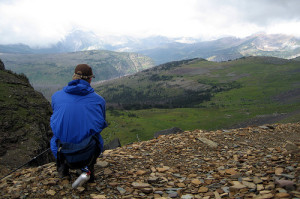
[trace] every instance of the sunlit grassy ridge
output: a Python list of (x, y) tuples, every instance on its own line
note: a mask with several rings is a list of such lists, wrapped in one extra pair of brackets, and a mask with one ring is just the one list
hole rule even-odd
[[(228, 128), (254, 118), (263, 118), (267, 115), (282, 115), (277, 120), (285, 122), (295, 122), (300, 120), (300, 62), (293, 60), (288, 60), (269, 57), (249, 57), (227, 62), (220, 63), (197, 60), (170, 65), (162, 65), (130, 76), (107, 82), (96, 88), (97, 92), (104, 96), (109, 104), (117, 107), (126, 104), (125, 108), (132, 110), (116, 110), (108, 111), (108, 120), (110, 125), (103, 133), (104, 137), (108, 140), (118, 136), (123, 144), (129, 143), (133, 141), (151, 139), (156, 131), (176, 126), (184, 130), (199, 129), (217, 129)], [(136, 110), (133, 108), (142, 108), (144, 107), (153, 109), (146, 109)], [(162, 107), (163, 109), (153, 108), (154, 107)]]

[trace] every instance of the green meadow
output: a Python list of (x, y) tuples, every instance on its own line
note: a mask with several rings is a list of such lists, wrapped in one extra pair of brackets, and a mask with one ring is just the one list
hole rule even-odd
[[(174, 127), (178, 127), (184, 130), (204, 129), (209, 130), (226, 129), (231, 127), (231, 126), (257, 116), (278, 113), (288, 113), (294, 111), (295, 107), (299, 110), (300, 102), (296, 105), (285, 105), (279, 106), (275, 104), (263, 105), (258, 106), (252, 105), (245, 106), (241, 109), (232, 107), (224, 108), (211, 107), (201, 108), (187, 108), (165, 109), (153, 109), (122, 111), (112, 112), (108, 110), (107, 119), (110, 125), (102, 133), (106, 141), (108, 141), (116, 137), (120, 139), (122, 145), (141, 140), (148, 140), (153, 138), (155, 132)], [(300, 122), (300, 112), (278, 122)]]

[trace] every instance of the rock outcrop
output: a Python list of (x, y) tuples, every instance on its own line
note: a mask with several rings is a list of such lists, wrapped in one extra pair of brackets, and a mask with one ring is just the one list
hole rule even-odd
[[(41, 93), (35, 91), (24, 74), (18, 75), (8, 70), (5, 70), (1, 60), (0, 65), (2, 69), (0, 72), (0, 146), (1, 144), (0, 153), (0, 174), (2, 175), (6, 173), (11, 169), (13, 169), (27, 162), (40, 153), (49, 148), (49, 142), (51, 135), (49, 123), (51, 112), (51, 107), (48, 101), (43, 96)], [(32, 165), (41, 165), (53, 160), (50, 152), (35, 159), (35, 160), (29, 163)]]
[(5, 69), (4, 64), (1, 59), (0, 62), (0, 70), (4, 70)]
[(121, 145), (119, 138), (116, 138), (114, 139), (107, 144), (104, 145), (104, 150), (108, 150), (115, 149), (122, 146)]
[(79, 175), (73, 170), (70, 178), (59, 179), (54, 162), (39, 167), (20, 170), (0, 181), (0, 191), (3, 198), (112, 198), (180, 198), (184, 199), (201, 198), (254, 198), (258, 199), (271, 198), (300, 198), (300, 123), (293, 124), (276, 124), (227, 130), (209, 131), (197, 130), (184, 132), (179, 134), (163, 135), (148, 141), (139, 142), (112, 150), (108, 150), (99, 158), (95, 167), (96, 182), (87, 184), (72, 190), (71, 185)]
[(172, 128), (159, 131), (154, 134), (154, 138), (156, 138), (160, 136), (161, 135), (167, 135), (171, 134), (182, 133), (183, 131), (183, 130), (177, 127), (174, 127)]

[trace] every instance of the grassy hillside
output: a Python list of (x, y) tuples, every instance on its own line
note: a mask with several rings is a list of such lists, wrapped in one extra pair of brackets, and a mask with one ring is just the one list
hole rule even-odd
[(54, 54), (7, 54), (1, 53), (0, 57), (6, 65), (6, 68), (18, 73), (23, 73), (27, 76), (34, 87), (48, 97), (52, 95), (54, 91), (66, 85), (66, 83), (70, 81), (76, 65), (82, 63), (86, 63), (91, 66), (96, 77), (93, 81), (100, 81), (135, 73), (153, 66), (153, 62), (150, 58), (134, 53), (121, 53), (109, 51), (85, 51), (81, 52), (68, 53)]
[[(107, 113), (110, 126), (103, 133), (108, 140), (115, 136), (120, 138), (123, 143), (152, 138), (156, 131), (176, 126), (184, 130), (199, 129), (219, 129), (242, 125), (279, 122), (295, 122), (300, 120), (300, 62), (293, 60), (288, 60), (270, 57), (248, 57), (232, 61), (217, 63), (199, 59), (179, 62), (173, 62), (140, 72), (134, 75), (103, 83), (97, 87), (96, 91), (106, 99), (110, 107), (115, 108)], [(126, 108), (128, 111), (116, 110), (121, 107)], [(165, 109), (157, 109), (160, 107)]]

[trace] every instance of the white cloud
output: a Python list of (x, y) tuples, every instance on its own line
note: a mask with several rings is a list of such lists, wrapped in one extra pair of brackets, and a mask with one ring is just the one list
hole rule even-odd
[(300, 22), (300, 1), (296, 0), (205, 0), (198, 1), (196, 0), (10, 0), (1, 0), (0, 5), (0, 44), (17, 43), (22, 43), (39, 46), (54, 43), (61, 39), (70, 31), (75, 27), (93, 31), (101, 35), (130, 35), (144, 37), (151, 35), (160, 35), (172, 37), (200, 37), (203, 39), (214, 39), (223, 36), (231, 35), (239, 37), (244, 37), (259, 31), (264, 31), (270, 33), (277, 33), (292, 34), (300, 36), (299, 24)]
[(282, 34), (293, 35), (297, 37), (300, 37), (300, 21), (293, 21), (285, 22), (287, 21), (283, 21), (281, 22), (277, 22), (269, 25), (266, 32), (270, 34), (277, 34), (281, 33)]
[(50, 3), (52, 1), (43, 1), (33, 0), (29, 1), (25, 0), (15, 1), (10, 4), (5, 4), (0, 6), (0, 18), (2, 19), (0, 22), (0, 37), (1, 35), (0, 43), (10, 43), (14, 41), (17, 43), (19, 42), (32, 44), (37, 45), (41, 43), (47, 44), (53, 40), (56, 40), (61, 38), (71, 26), (67, 18), (62, 17), (62, 12), (56, 9), (55, 5)]

